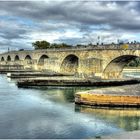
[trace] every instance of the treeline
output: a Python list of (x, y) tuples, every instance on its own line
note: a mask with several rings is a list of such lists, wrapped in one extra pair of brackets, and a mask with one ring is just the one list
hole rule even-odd
[(140, 58), (136, 58), (130, 62), (127, 66), (130, 67), (136, 67), (140, 66)]
[(98, 42), (96, 45), (91, 43), (87, 44), (88, 45), (83, 44), (69, 45), (65, 43), (51, 43), (47, 41), (43, 40), (41, 41), (37, 41), (32, 43), (32, 47), (33, 46), (35, 50), (40, 49), (45, 49), (60, 48), (72, 48), (70, 47), (81, 48), (81, 47), (85, 48), (89, 47), (95, 49), (125, 49), (123, 50), (130, 49), (140, 49), (140, 43), (138, 42), (134, 42), (133, 44), (131, 43), (125, 43), (113, 44), (115, 43), (109, 44), (100, 44), (99, 46)]
[(33, 43), (32, 44), (32, 45), (36, 51), (38, 49), (43, 49), (56, 48), (68, 48), (72, 46), (64, 43), (59, 44), (55, 43), (52, 43), (52, 44), (48, 42), (43, 40), (44, 41), (37, 41)]

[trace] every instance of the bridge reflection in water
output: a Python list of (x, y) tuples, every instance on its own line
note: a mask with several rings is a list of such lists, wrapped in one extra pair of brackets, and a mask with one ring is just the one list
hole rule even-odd
[(112, 108), (96, 108), (87, 106), (75, 105), (75, 111), (77, 112), (86, 113), (84, 114), (89, 114), (97, 118), (105, 121), (109, 123), (113, 123), (117, 127), (119, 127), (127, 131), (139, 130), (140, 128), (140, 109), (132, 108), (134, 109), (130, 108), (129, 109), (127, 108), (114, 108), (116, 109)]

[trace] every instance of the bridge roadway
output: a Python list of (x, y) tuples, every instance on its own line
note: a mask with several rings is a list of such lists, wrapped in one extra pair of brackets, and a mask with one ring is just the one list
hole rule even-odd
[(138, 49), (132, 50), (134, 49), (101, 49), (85, 48), (77, 49), (73, 48), (75, 49), (57, 49), (33, 50), (17, 51), (13, 51), (0, 54), (0, 69), (5, 69), (7, 65), (8, 67), (11, 66), (11, 69), (15, 64), (15, 66), (22, 65), (24, 69), (43, 70), (53, 71), (65, 74), (74, 74), (78, 75), (82, 77), (100, 77), (103, 79), (117, 79), (121, 77), (121, 74), (124, 67), (131, 61), (137, 57), (140, 57), (140, 50)]

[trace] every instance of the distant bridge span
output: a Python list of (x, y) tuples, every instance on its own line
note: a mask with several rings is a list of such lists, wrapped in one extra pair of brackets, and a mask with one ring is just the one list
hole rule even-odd
[(26, 68), (30, 69), (29, 68), (37, 70), (49, 70), (58, 72), (66, 74), (77, 74), (80, 76), (90, 77), (91, 76), (98, 76), (104, 79), (120, 78), (123, 69), (126, 65), (127, 64), (135, 58), (140, 56), (140, 50), (135, 50), (129, 49), (125, 50), (119, 49), (112, 49), (108, 50), (102, 49), (94, 49), (83, 48), (79, 49), (55, 49), (43, 50), (23, 51), (13, 51), (1, 54), (0, 55), (0, 62), (1, 66), (6, 65), (23, 65), (26, 70)]

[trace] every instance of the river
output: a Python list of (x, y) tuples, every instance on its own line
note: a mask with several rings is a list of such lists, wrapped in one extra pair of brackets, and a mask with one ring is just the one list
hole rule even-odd
[(74, 87), (56, 87), (54, 88), (50, 87), (32, 88), (28, 89), (18, 88), (14, 80), (10, 80), (4, 75), (0, 75), (0, 138), (3, 139), (5, 138), (10, 139), (14, 138), (18, 139), (29, 138), (35, 139), (36, 138), (40, 139), (44, 138), (49, 139), (61, 138), (71, 139), (76, 138), (80, 139), (91, 138), (99, 137), (100, 136), (113, 134), (126, 131), (139, 130), (140, 128), (140, 110), (136, 109), (107, 109), (93, 108), (82, 106), (78, 106), (74, 104), (74, 92), (89, 89), (94, 89), (92, 88), (78, 87), (72, 88)]

